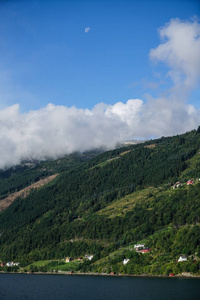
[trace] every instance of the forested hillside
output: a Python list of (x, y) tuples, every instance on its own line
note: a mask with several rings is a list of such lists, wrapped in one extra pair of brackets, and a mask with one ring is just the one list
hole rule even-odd
[[(85, 271), (111, 271), (125, 273), (138, 273), (159, 274), (173, 272), (189, 271), (195, 273), (199, 273), (200, 244), (199, 246), (200, 234), (199, 220), (200, 210), (200, 128), (181, 135), (153, 140), (140, 144), (118, 148), (114, 150), (102, 153), (93, 152), (85, 154), (75, 154), (59, 160), (36, 163), (30, 168), (26, 166), (14, 170), (2, 171), (0, 175), (0, 194), (2, 199), (14, 191), (19, 190), (43, 177), (58, 173), (57, 177), (49, 183), (37, 190), (33, 190), (26, 198), (18, 198), (4, 211), (0, 213), (0, 257), (1, 261), (16, 260), (31, 263), (39, 260), (54, 259), (61, 259), (67, 256), (77, 258), (91, 252), (95, 256), (92, 261), (81, 264), (75, 269)], [(144, 255), (131, 250), (129, 246), (142, 241), (153, 250), (149, 253)], [(181, 264), (185, 268), (175, 265), (176, 261), (181, 254), (187, 255), (192, 261)], [(124, 257), (129, 257), (130, 262), (125, 266), (121, 264)], [(173, 185), (178, 181), (182, 182), (179, 187), (173, 189)], [(190, 186), (185, 183), (190, 179), (194, 181)], [(194, 266), (193, 262), (194, 258), (196, 262)]]

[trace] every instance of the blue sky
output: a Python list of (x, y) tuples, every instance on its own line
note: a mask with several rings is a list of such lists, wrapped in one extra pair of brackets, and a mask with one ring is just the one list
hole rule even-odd
[[(99, 102), (113, 104), (119, 101), (125, 102), (129, 99), (136, 98), (141, 98), (145, 101), (145, 93), (156, 96), (165, 89), (171, 83), (165, 78), (166, 70), (165, 64), (155, 64), (150, 61), (149, 56), (150, 49), (157, 47), (160, 42), (158, 29), (173, 18), (188, 20), (199, 14), (200, 2), (193, 0), (153, 1), (103, 1), (69, 1), (34, 1), (0, 1), (0, 8), (0, 68), (5, 81), (2, 93), (5, 97), (2, 101), (3, 106), (19, 103), (22, 111), (44, 107), (49, 103), (70, 106), (75, 105), (80, 108), (91, 108)], [(190, 101), (198, 105), (199, 90), (194, 89)], [(165, 82), (159, 87), (155, 85), (161, 81), (160, 76)], [(85, 27), (90, 27), (90, 31), (85, 34)], [(5, 89), (8, 84), (7, 93)]]
[(31, 0), (27, 1), (13, 0), (0, 0), (0, 169), (18, 164), (25, 159), (37, 159), (54, 158), (77, 151), (85, 151), (100, 147), (111, 149), (119, 142), (135, 139), (147, 139), (178, 134), (197, 128), (200, 124), (200, 0), (194, 0), (142, 0), (138, 1), (100, 0), (87, 1), (71, 0)]

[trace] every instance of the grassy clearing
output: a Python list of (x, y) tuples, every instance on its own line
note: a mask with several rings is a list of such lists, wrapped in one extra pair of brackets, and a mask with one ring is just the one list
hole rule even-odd
[[(181, 173), (181, 177), (182, 179), (186, 177), (186, 176), (190, 176), (190, 175), (194, 170), (198, 168), (199, 170), (200, 168), (200, 151), (198, 151), (190, 160), (189, 158), (188, 165), (187, 169), (186, 169)], [(187, 178), (187, 180), (190, 179), (192, 178)], [(199, 173), (199, 177), (200, 179), (200, 175)]]
[(149, 240), (153, 240), (158, 236), (160, 236), (163, 232), (163, 234), (167, 232), (169, 232), (173, 229), (172, 228), (171, 226), (168, 226), (164, 228), (157, 231), (153, 234), (149, 236), (147, 236), (149, 237), (138, 242), (138, 244), (144, 243), (144, 244), (148, 243)]
[(78, 261), (72, 261), (68, 263), (57, 264), (59, 265), (52, 267), (55, 269), (53, 270), (64, 271), (71, 271), (71, 270), (75, 271), (82, 262)]
[(126, 213), (132, 210), (136, 203), (140, 203), (140, 201), (143, 201), (151, 198), (151, 195), (149, 194), (156, 194), (159, 192), (154, 188), (149, 188), (139, 191), (137, 191), (122, 198), (116, 201), (110, 205), (97, 212), (98, 215), (105, 215), (109, 217), (107, 218), (113, 218), (117, 216), (123, 217)]
[(121, 153), (120, 152), (120, 156), (122, 156), (133, 151), (134, 150), (129, 150), (125, 151)]
[(82, 261), (79, 261), (75, 260), (68, 263), (67, 263), (63, 260), (42, 260), (44, 261), (40, 261), (34, 262), (24, 268), (28, 271), (29, 271), (35, 267), (36, 267), (39, 269), (42, 267), (49, 271), (67, 271), (76, 270)]
[(29, 265), (26, 266), (26, 269), (29, 270), (30, 270), (31, 265), (32, 266), (37, 267), (45, 267), (51, 262), (53, 261), (51, 260), (42, 260), (34, 262)]
[(119, 154), (119, 156), (114, 157), (106, 160), (106, 161), (100, 163), (92, 167), (91, 169), (93, 169), (97, 167), (100, 167), (101, 168), (115, 160), (119, 159), (126, 154), (131, 152), (133, 150), (128, 150), (126, 151), (125, 151)]
[(111, 158), (94, 166), (90, 169), (93, 169), (99, 167), (101, 168), (110, 163), (114, 160), (122, 158), (120, 156), (116, 156), (118, 157)]

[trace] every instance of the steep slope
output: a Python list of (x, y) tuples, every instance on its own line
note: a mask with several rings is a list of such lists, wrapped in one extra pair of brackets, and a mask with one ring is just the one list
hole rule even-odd
[(25, 162), (18, 166), (5, 170), (0, 170), (0, 200), (5, 198), (9, 195), (16, 192), (20, 191), (24, 188), (39, 181), (40, 180), (53, 174), (60, 173), (67, 171), (78, 166), (88, 160), (94, 157), (103, 151), (98, 150), (84, 153), (75, 153), (67, 156), (63, 158), (60, 158), (54, 161), (50, 160), (39, 162), (40, 161)]
[[(187, 187), (186, 182), (188, 178), (194, 179), (199, 178), (200, 172), (199, 150), (200, 146), (200, 135), (199, 131), (194, 130), (181, 136), (163, 138), (141, 144), (118, 149), (100, 154), (74, 167), (67, 168), (63, 167), (64, 171), (59, 170), (60, 175), (47, 185), (31, 192), (25, 199), (18, 198), (5, 211), (0, 214), (0, 255), (3, 260), (24, 259), (29, 261), (50, 258), (61, 258), (67, 255), (76, 256), (91, 252), (99, 256), (104, 256), (120, 246), (146, 239), (153, 246), (157, 245), (156, 238), (151, 241), (149, 237), (169, 226), (172, 230), (171, 240), (177, 235), (182, 226), (198, 226), (194, 235), (199, 235), (199, 210), (200, 186), (198, 182), (191, 186)], [(184, 253), (184, 245), (178, 239), (179, 245), (176, 252), (173, 242), (169, 247), (173, 258), (180, 252)], [(187, 250), (191, 255), (198, 251), (199, 243), (196, 239), (190, 246), (187, 242)], [(172, 185), (181, 178), (184, 185), (179, 189), (173, 190)], [(165, 245), (159, 252), (166, 251)]]
[(36, 182), (24, 188), (19, 191), (15, 192), (11, 194), (7, 197), (0, 201), (0, 212), (4, 210), (10, 206), (16, 198), (20, 197), (22, 198), (26, 198), (31, 191), (35, 189), (37, 189), (43, 186), (48, 183), (52, 180), (58, 176), (58, 174), (53, 174), (55, 175), (48, 176), (39, 180)]

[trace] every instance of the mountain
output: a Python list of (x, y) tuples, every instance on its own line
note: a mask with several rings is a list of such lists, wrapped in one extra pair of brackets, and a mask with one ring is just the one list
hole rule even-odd
[[(38, 260), (59, 260), (67, 256), (75, 258), (82, 257), (86, 254), (93, 254), (93, 259), (74, 265), (74, 270), (78, 271), (110, 272), (136, 274), (164, 274), (186, 272), (198, 274), (200, 265), (199, 261), (200, 253), (200, 230), (199, 221), (200, 207), (199, 203), (200, 195), (200, 128), (184, 134), (171, 137), (165, 137), (133, 145), (128, 145), (114, 150), (101, 153), (97, 151), (83, 154), (76, 153), (53, 161), (38, 162), (31, 164), (0, 172), (0, 206), (6, 198), (15, 192), (24, 189), (45, 178), (56, 174), (55, 178), (45, 184), (30, 188), (27, 194), (22, 193), (5, 209), (0, 214), (0, 260), (5, 261), (20, 261), (22, 265), (34, 264)], [(148, 251), (144, 254), (140, 251), (132, 250), (136, 243), (143, 243)], [(187, 255), (187, 261), (177, 264), (180, 255)], [(50, 262), (46, 269), (57, 267)], [(126, 265), (122, 263), (124, 258), (130, 259)], [(194, 180), (187, 186), (188, 179)]]

